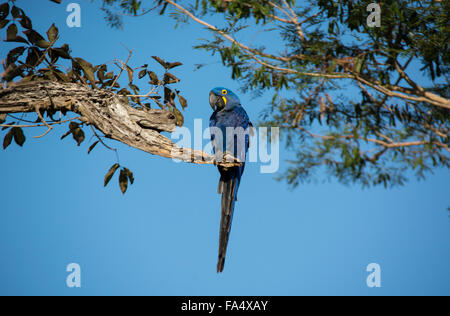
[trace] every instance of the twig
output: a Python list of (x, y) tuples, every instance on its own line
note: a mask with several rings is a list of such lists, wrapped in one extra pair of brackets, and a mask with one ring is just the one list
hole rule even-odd
[[(23, 125), (19, 125), (5, 124), (0, 124), (0, 127), (18, 127), (22, 128), (37, 127), (43, 127), (48, 126), (44, 124)], [(52, 125), (62, 124), (67, 122), (79, 119), (81, 119), (81, 116), (73, 118), (72, 118), (62, 121), (48, 123), (48, 125)]]
[(106, 147), (106, 148), (115, 152), (117, 161), (119, 164), (119, 157), (118, 152), (116, 148), (113, 148), (107, 145), (101, 138), (97, 133), (92, 125), (90, 125), (91, 128), (94, 134), (102, 145)]
[(130, 59), (133, 52), (133, 50), (129, 50), (129, 54), (127, 59), (124, 65), (122, 66), (120, 71), (118, 75), (115, 79), (112, 84), (108, 90), (111, 91), (116, 83), (117, 81), (120, 77), (127, 65)]

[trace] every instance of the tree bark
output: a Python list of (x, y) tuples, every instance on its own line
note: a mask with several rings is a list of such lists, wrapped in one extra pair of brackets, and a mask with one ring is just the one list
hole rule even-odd
[(171, 112), (164, 110), (148, 109), (137, 109), (130, 106), (119, 96), (113, 92), (97, 89), (91, 89), (90, 87), (74, 83), (67, 83), (44, 81), (37, 81), (33, 82), (23, 82), (10, 84), (7, 88), (0, 89), (0, 118), (9, 113), (27, 113), (36, 112), (41, 109), (48, 110), (59, 110), (76, 113), (81, 116), (80, 121), (93, 126), (107, 137), (154, 155), (200, 164), (219, 164), (223, 166), (234, 166), (240, 164), (236, 162), (217, 162), (213, 156), (202, 151), (178, 147), (168, 138), (160, 134), (160, 132), (173, 132), (176, 127), (176, 118)]

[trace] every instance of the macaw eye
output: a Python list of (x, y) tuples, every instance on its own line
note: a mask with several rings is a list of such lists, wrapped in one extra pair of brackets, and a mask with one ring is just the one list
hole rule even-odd
[(225, 90), (222, 90), (222, 94), (225, 95), (227, 94), (227, 90), (223, 89)]

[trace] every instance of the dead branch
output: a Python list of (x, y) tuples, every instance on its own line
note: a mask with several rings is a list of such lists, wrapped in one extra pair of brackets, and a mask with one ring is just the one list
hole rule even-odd
[[(128, 105), (121, 97), (110, 91), (98, 89), (92, 89), (87, 86), (74, 83), (67, 83), (44, 81), (24, 82), (12, 84), (6, 88), (0, 89), (0, 115), (15, 113), (28, 113), (37, 112), (35, 105), (39, 103), (39, 109), (73, 112), (80, 115), (79, 120), (94, 127), (107, 137), (154, 155), (181, 160), (185, 162), (200, 164), (219, 164), (226, 167), (236, 166), (240, 162), (217, 162), (213, 156), (202, 151), (178, 147), (168, 138), (160, 134), (160, 132), (174, 132), (176, 125), (176, 117), (171, 113), (165, 110), (149, 109), (136, 109)], [(51, 99), (47, 96), (51, 94)], [(40, 118), (44, 124), (44, 119)]]

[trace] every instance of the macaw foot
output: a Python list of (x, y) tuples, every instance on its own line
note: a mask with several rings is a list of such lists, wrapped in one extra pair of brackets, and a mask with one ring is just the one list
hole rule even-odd
[(223, 154), (223, 157), (222, 162), (237, 163), (241, 162), (240, 161), (239, 159), (234, 156), (231, 152), (227, 151), (226, 150)]
[[(215, 163), (216, 165), (220, 165), (224, 167), (230, 167), (237, 166), (234, 164), (237, 164), (242, 163), (242, 162), (228, 151), (227, 151), (223, 153), (216, 153), (215, 156)], [(226, 165), (231, 164), (228, 166)]]

